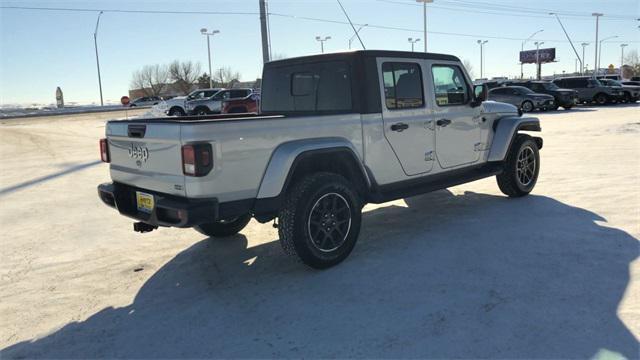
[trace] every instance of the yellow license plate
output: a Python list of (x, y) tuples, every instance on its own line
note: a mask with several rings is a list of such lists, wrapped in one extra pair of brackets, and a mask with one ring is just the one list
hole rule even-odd
[(153, 195), (137, 191), (136, 192), (137, 208), (138, 210), (143, 212), (150, 213), (153, 211), (154, 207), (154, 199)]

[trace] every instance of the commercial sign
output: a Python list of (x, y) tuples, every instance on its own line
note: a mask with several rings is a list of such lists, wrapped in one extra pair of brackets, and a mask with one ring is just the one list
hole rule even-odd
[(556, 48), (547, 48), (543, 49), (535, 50), (520, 51), (520, 63), (536, 63), (536, 58), (539, 58), (540, 63), (544, 63), (553, 62), (555, 59)]

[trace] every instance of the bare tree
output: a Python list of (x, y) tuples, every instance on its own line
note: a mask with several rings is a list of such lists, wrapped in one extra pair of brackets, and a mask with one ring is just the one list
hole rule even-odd
[(169, 65), (169, 70), (170, 78), (183, 95), (187, 94), (191, 91), (193, 86), (198, 80), (201, 69), (200, 63), (195, 63), (191, 61), (181, 62), (177, 59)]
[(229, 87), (233, 82), (237, 82), (240, 78), (240, 72), (234, 71), (229, 67), (223, 67), (213, 72), (213, 80), (218, 86), (225, 87)]
[(464, 59), (463, 61), (463, 65), (465, 68), (469, 76), (472, 80), (475, 78), (474, 70), (472, 65), (470, 61), (468, 59)]
[(142, 89), (147, 96), (156, 96), (160, 95), (166, 86), (169, 79), (169, 72), (166, 65), (154, 64), (156, 65), (146, 65), (141, 69), (134, 72), (131, 82), (131, 87), (135, 89)]
[(632, 68), (636, 76), (640, 75), (640, 57), (637, 50), (631, 50), (624, 58), (624, 63)]

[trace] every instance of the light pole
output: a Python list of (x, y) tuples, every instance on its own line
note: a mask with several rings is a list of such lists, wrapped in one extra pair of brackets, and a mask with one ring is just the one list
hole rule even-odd
[(365, 25), (362, 25), (356, 30), (354, 35), (348, 40), (348, 49), (351, 49), (351, 46), (352, 42), (358, 34), (364, 27), (368, 26), (368, 24), (363, 24)]
[(423, 27), (424, 47), (424, 51), (426, 54), (427, 50), (427, 3), (431, 3), (435, 0), (416, 0), (416, 2), (421, 3), (423, 3)]
[(332, 36), (326, 36), (323, 38), (319, 36), (316, 36), (315, 39), (320, 42), (321, 46), (321, 53), (324, 53), (324, 42), (332, 38), (330, 37)]
[(621, 50), (621, 59), (619, 73), (620, 71), (620, 78), (622, 79), (623, 74), (622, 72), (622, 68), (624, 64), (624, 48), (629, 45), (627, 44), (620, 44)]
[[(585, 59), (585, 47), (589, 45), (589, 43), (585, 42), (584, 42), (581, 44), (582, 48), (582, 56), (583, 62)], [(580, 73), (583, 75), (586, 70), (586, 64), (581, 64), (583, 65), (580, 70)]]
[(408, 41), (411, 45), (411, 51), (414, 52), (414, 44), (420, 41), (422, 39), (417, 38), (415, 39), (411, 38), (408, 38)]
[(205, 35), (207, 39), (208, 58), (209, 72), (210, 79), (209, 82), (210, 88), (213, 88), (213, 78), (211, 60), (210, 41), (209, 37), (214, 35), (220, 32), (219, 30), (214, 30), (210, 32), (205, 28), (202, 28), (200, 31), (202, 35)]
[(574, 73), (576, 73), (577, 75), (578, 71), (578, 63), (579, 59), (577, 57), (574, 62)]
[(541, 78), (541, 66), (539, 58), (539, 49), (540, 45), (544, 44), (544, 42), (536, 42), (534, 43), (536, 46), (536, 60), (537, 76), (537, 80), (540, 80)]
[[(544, 31), (545, 30), (541, 29), (532, 34), (525, 40), (521, 43), (521, 51), (524, 51), (524, 45), (537, 34)], [(523, 79), (523, 64), (521, 61), (521, 79)]]
[(94, 42), (96, 57), (97, 69), (99, 85), (100, 98), (101, 106), (103, 106), (103, 95), (101, 83), (101, 77), (99, 59), (97, 43), (97, 36), (100, 18), (103, 12), (104, 11), (100, 11), (98, 16), (94, 33)]
[(483, 48), (484, 44), (488, 43), (488, 40), (477, 40), (477, 42), (480, 46), (480, 78), (483, 78)]
[(596, 23), (595, 44), (595, 58), (594, 67), (595, 67), (593, 75), (594, 79), (597, 75), (598, 69), (598, 49), (599, 21), (599, 17), (604, 15), (601, 13), (591, 13), (593, 14), (591, 15), (596, 17)]
[(618, 38), (618, 36), (613, 36), (605, 38), (601, 40), (600, 40), (598, 48), (598, 58), (597, 69), (601, 68), (600, 67), (601, 55), (602, 48), (602, 44), (604, 41), (616, 38)]

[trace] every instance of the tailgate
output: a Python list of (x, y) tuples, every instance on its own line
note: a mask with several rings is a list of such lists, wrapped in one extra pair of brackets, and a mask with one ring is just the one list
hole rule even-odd
[(161, 123), (109, 122), (106, 131), (111, 159), (110, 170), (112, 180), (136, 187), (174, 195), (185, 196), (184, 183), (184, 177), (182, 169), (180, 124), (171, 123)]

